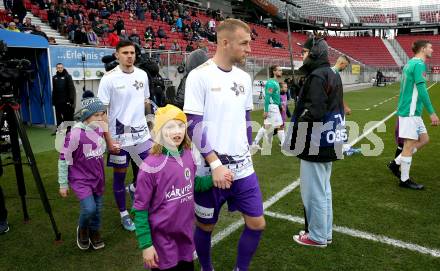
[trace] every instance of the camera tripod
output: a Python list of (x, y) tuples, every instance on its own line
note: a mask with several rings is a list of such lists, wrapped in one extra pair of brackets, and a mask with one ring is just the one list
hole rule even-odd
[[(19, 138), (21, 139), (22, 145), (29, 165), (30, 165), (33, 177), (45, 210), (49, 217), (51, 222), (52, 228), (55, 234), (55, 241), (61, 241), (61, 234), (58, 230), (44, 186), (42, 182), (40, 174), (38, 170), (33, 152), (25, 130), (23, 126), (19, 110), (20, 105), (12, 100), (13, 96), (9, 97), (4, 97), (7, 95), (3, 95), (0, 100), (0, 127), (3, 127), (5, 121), (7, 121), (12, 150), (12, 156), (13, 162), (9, 164), (14, 164), (18, 190), (21, 201), (23, 211), (24, 221), (27, 222), (30, 220), (26, 203), (26, 190), (21, 158), (21, 152), (19, 144)], [(10, 98), (12, 101), (3, 101), (6, 99)]]

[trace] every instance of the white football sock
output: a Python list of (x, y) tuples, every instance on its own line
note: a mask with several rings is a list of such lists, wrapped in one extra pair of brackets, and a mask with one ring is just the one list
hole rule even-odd
[[(396, 159), (395, 157), (395, 161), (397, 165), (401, 165), (401, 160), (402, 156), (400, 153), (399, 155)], [(417, 148), (414, 148), (412, 153), (415, 154), (417, 152)]]
[(397, 165), (401, 165), (401, 157), (402, 157), (400, 153), (399, 156), (394, 159)]
[(268, 144), (270, 147), (272, 144), (274, 130), (272, 129), (266, 129), (265, 132), (265, 136), (267, 141), (266, 144)]
[(262, 127), (258, 130), (257, 134), (253, 143), (257, 145), (258, 143), (259, 145), (260, 140), (261, 140), (265, 133), (265, 131), (264, 127)]
[(121, 218), (130, 214), (128, 212), (126, 209), (125, 211), (121, 212), (120, 213)]
[(409, 157), (403, 156), (400, 158), (401, 166), (401, 181), (405, 182), (406, 181), (409, 179), (410, 167), (411, 167), (412, 157)]
[(277, 135), (281, 143), (282, 146), (284, 143), (285, 138), (285, 134), (284, 130), (278, 130), (277, 133)]

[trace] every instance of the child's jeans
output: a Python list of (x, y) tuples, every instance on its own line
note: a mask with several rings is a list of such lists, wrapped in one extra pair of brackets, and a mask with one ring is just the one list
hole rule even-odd
[(96, 231), (100, 229), (101, 223), (101, 214), (103, 203), (103, 195), (99, 196), (95, 194), (93, 194), (81, 200), (80, 203), (79, 228), (87, 228), (90, 230)]

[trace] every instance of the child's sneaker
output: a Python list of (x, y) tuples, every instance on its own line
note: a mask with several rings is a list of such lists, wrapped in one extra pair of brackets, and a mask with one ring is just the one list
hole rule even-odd
[(79, 228), (79, 225), (77, 228), (77, 243), (78, 247), (82, 250), (87, 250), (90, 246), (89, 233), (87, 228), (83, 229)]
[(102, 239), (101, 238), (99, 231), (96, 231), (90, 230), (90, 241), (93, 248), (94, 249), (96, 250), (104, 248), (105, 245)]
[(6, 220), (4, 221), (0, 221), (0, 234), (3, 234), (9, 231), (9, 226), (7, 221)]
[(129, 215), (128, 215), (121, 217), (121, 223), (125, 230), (130, 231), (135, 231), (136, 228), (135, 225)]
[(293, 237), (294, 241), (301, 245), (317, 247), (323, 248), (327, 247), (327, 244), (321, 244), (314, 241), (309, 238), (309, 234), (301, 234), (299, 235), (294, 235)]

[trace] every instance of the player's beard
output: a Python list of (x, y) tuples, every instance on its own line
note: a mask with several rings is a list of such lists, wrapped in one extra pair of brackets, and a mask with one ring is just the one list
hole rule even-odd
[(239, 65), (244, 65), (246, 62), (246, 56), (239, 56), (241, 57), (237, 57), (234, 59), (234, 63), (241, 64)]

